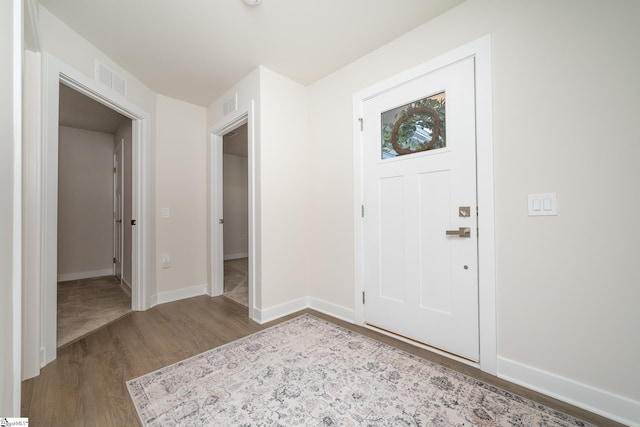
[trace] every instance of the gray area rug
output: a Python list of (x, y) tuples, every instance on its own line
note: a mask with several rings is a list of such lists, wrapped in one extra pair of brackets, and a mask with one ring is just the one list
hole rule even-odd
[(309, 315), (304, 315), (127, 382), (128, 388), (144, 426), (454, 426), (592, 426), (572, 417), (372, 339)]

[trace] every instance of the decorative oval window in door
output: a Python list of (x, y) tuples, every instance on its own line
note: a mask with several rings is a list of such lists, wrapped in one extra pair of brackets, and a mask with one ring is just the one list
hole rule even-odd
[(445, 92), (436, 94), (382, 113), (381, 157), (384, 159), (446, 147), (445, 104)]

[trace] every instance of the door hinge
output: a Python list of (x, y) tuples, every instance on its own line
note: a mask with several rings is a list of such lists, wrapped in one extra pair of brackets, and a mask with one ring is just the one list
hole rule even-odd
[(361, 217), (364, 218), (365, 214), (365, 209), (364, 205), (361, 205)]
[(365, 302), (365, 291), (363, 291), (362, 294), (362, 303), (364, 306)]
[(360, 124), (360, 130), (363, 131), (363, 118), (359, 118), (358, 120)]
[(117, 172), (117, 170), (115, 166), (113, 169), (113, 173), (116, 174)]
[(114, 256), (113, 261), (114, 265), (117, 261), (117, 260)]

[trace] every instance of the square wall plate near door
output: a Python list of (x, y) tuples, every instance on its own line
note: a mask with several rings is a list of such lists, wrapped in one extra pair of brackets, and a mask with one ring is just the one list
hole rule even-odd
[(542, 194), (532, 194), (528, 195), (528, 216), (557, 216), (557, 202), (556, 193), (546, 193)]

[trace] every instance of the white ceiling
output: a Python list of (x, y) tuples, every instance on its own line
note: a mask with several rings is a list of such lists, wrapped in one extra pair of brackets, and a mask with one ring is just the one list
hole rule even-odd
[(262, 65), (307, 86), (464, 1), (462, 0), (263, 0), (258, 6), (250, 7), (240, 0), (39, 0), (43, 6), (151, 88), (158, 93), (204, 106), (209, 104), (258, 65)]

